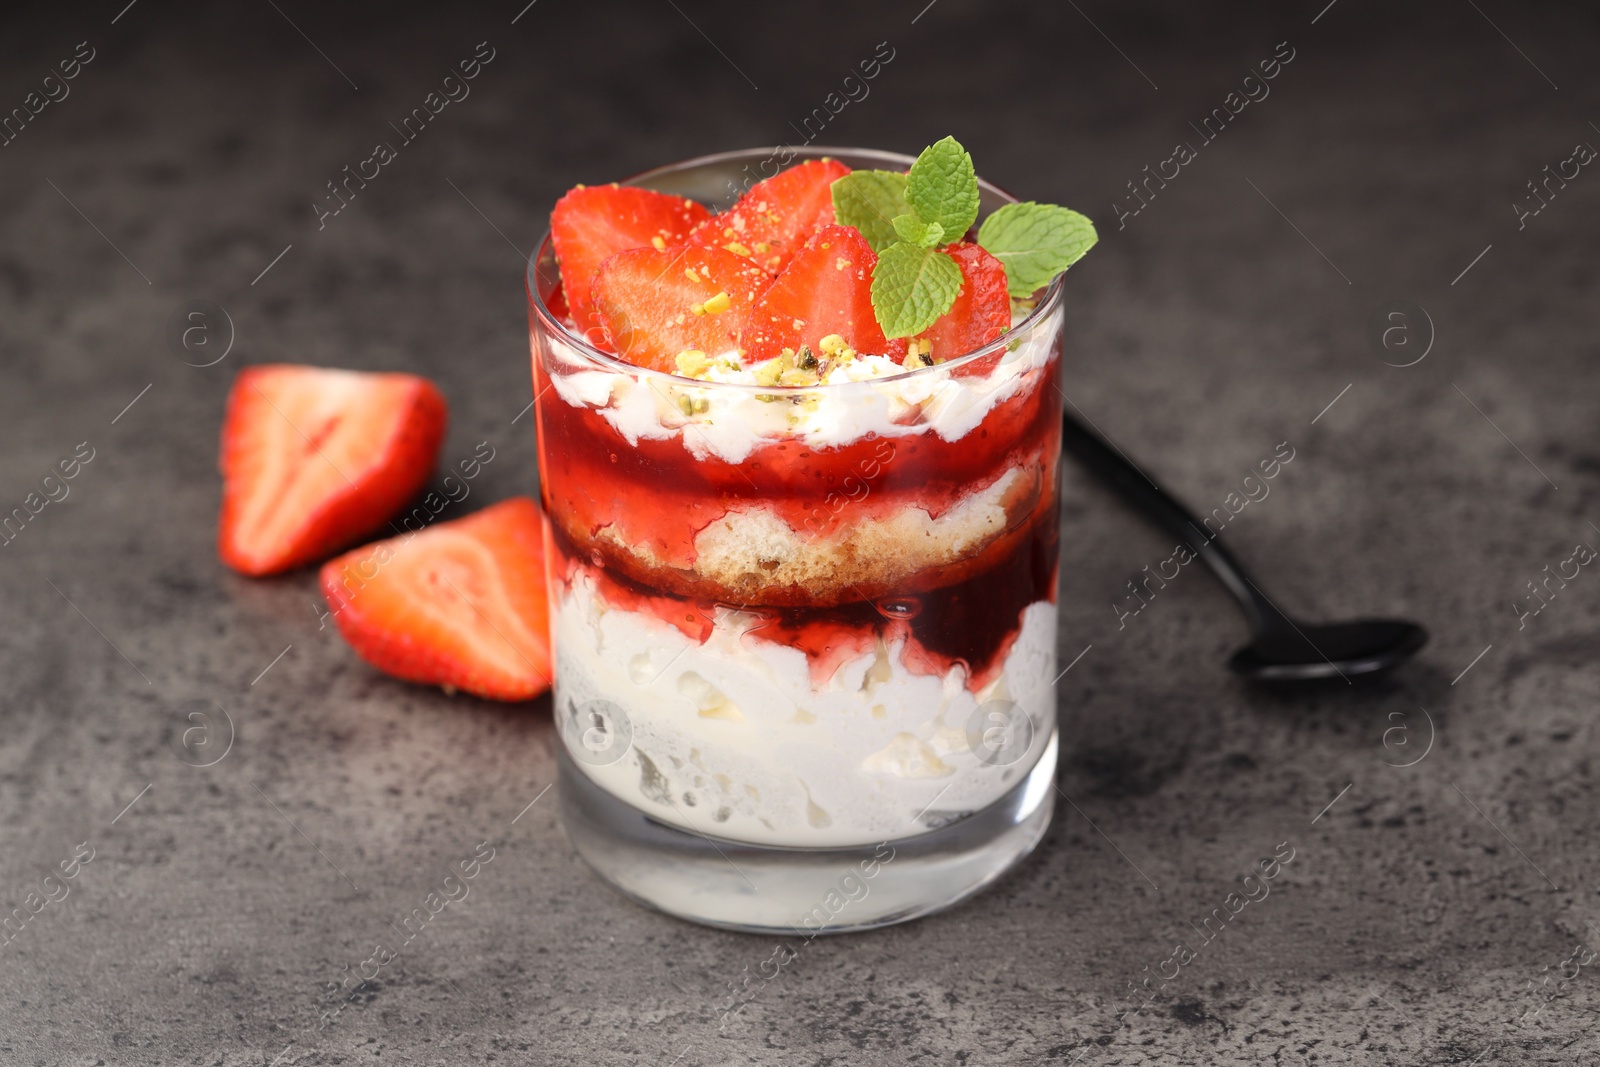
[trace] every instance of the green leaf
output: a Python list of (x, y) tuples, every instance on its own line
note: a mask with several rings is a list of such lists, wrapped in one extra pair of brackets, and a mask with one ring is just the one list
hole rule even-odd
[(947, 137), (924, 149), (910, 169), (904, 195), (912, 210), (925, 222), (939, 224), (948, 238), (953, 241), (960, 240), (976, 219), (979, 206), (979, 190), (972, 158), (953, 137)]
[(888, 339), (914, 336), (926, 330), (952, 306), (960, 290), (963, 280), (960, 268), (950, 256), (942, 252), (901, 241), (888, 246), (879, 256), (873, 276), (871, 295), (877, 321)]
[(1060, 206), (1027, 202), (1003, 206), (985, 219), (978, 233), (978, 243), (1005, 266), (1008, 282), (1008, 291), (1012, 297), (1025, 298), (1048, 283), (1082, 257), (1097, 241), (1098, 237), (1092, 222), (1082, 214)]
[(911, 211), (905, 199), (907, 175), (895, 172), (876, 170), (857, 170), (834, 181), (830, 187), (837, 224), (855, 227), (866, 239), (875, 252), (880, 252), (896, 240), (893, 218)]
[(938, 222), (926, 223), (910, 212), (894, 217), (893, 228), (901, 240), (919, 247), (926, 248), (937, 247), (942, 242), (943, 228)]

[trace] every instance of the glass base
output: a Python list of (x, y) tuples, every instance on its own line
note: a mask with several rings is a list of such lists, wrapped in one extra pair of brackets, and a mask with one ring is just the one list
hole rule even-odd
[(563, 825), (575, 849), (604, 880), (631, 898), (672, 915), (706, 925), (753, 933), (809, 936), (869, 929), (914, 919), (951, 906), (986, 887), (1033, 850), (1048, 828), (1054, 810), (1050, 801), (1058, 757), (1058, 735), (1054, 733), (1029, 775), (996, 803), (938, 829), (907, 838), (848, 848), (804, 849), (752, 845), (688, 832), (658, 821), (593, 784), (558, 744)]

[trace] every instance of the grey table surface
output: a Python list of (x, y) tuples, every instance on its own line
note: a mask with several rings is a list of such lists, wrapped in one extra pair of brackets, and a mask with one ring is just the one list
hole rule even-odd
[[(1467, 1), (1402, 11), (1362, 0), (1206, 9), (1144, 3), (716, 6), (708, 2), (321, 8), (297, 0), (214, 8), (117, 1), (5, 16), (0, 106), (63, 88), (0, 153), (0, 506), (8, 513), (81, 446), (94, 457), (0, 552), (0, 913), (19, 908), (76, 849), (94, 858), (0, 950), (0, 1064), (828, 1064), (1577, 1063), (1596, 1055), (1600, 978), (1585, 969), (1600, 941), (1593, 754), (1600, 582), (1583, 568), (1534, 615), (1528, 589), (1599, 536), (1595, 269), (1600, 178), (1563, 161), (1599, 139), (1593, 10)], [(894, 56), (818, 140), (910, 150), (954, 132), (1001, 185), (1091, 213), (1103, 240), (1071, 278), (1067, 379), (1072, 402), (1203, 511), (1219, 506), (1284, 442), (1295, 458), (1226, 532), (1288, 609), (1316, 618), (1388, 613), (1422, 619), (1434, 637), (1416, 662), (1384, 679), (1283, 693), (1254, 690), (1221, 669), (1244, 629), (1215, 583), (1189, 569), (1118, 627), (1127, 582), (1171, 547), (1073, 470), (1063, 517), (1061, 664), (1083, 655), (1058, 684), (1065, 750), (1055, 824), (1036, 853), (993, 890), (945, 914), (882, 932), (812, 942), (771, 980), (759, 971), (776, 941), (692, 927), (621, 900), (581, 866), (560, 830), (548, 699), (510, 708), (394, 682), (363, 666), (320, 619), (313, 573), (246, 581), (215, 561), (216, 441), (224, 395), (239, 366), (270, 360), (418, 372), (439, 381), (453, 408), (446, 463), (490, 441), (497, 453), (457, 512), (537, 488), (520, 267), (558, 193), (690, 154), (785, 141), (885, 41)], [(313, 202), (485, 40), (494, 59), (348, 206), (319, 225)], [(479, 878), (337, 1015), (324, 1021), (328, 983), (341, 983), (480, 841), (495, 849)], [(219, 364), (187, 366), (163, 337), (174, 308), (202, 298), (227, 309), (235, 343)], [(1193, 927), (1281, 842), (1295, 852), (1269, 893), (1203, 946)], [(208, 767), (179, 759), (192, 701), (215, 702), (232, 722), (231, 748)], [(1368, 321), (1409, 299), (1411, 348), (1374, 348)], [(1196, 155), (1143, 202), (1129, 189), (1183, 140)], [(1257, 96), (1211, 141), (1194, 128), (1236, 90)], [(1549, 166), (1571, 177), (1535, 202), (1527, 185)], [(1177, 970), (1134, 1015), (1129, 986)], [(1293, 56), (1268, 83), (1244, 81), (1274, 51)], [(93, 52), (70, 83), (43, 83), (60, 61)]]

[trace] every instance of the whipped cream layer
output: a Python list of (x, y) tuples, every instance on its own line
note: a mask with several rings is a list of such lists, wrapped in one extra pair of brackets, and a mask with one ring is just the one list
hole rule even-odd
[[(651, 614), (619, 609), (597, 595), (593, 581), (580, 570), (560, 593), (556, 621), (558, 720), (567, 746), (577, 754), (582, 710), (593, 701), (609, 701), (627, 716), (628, 748), (611, 763), (582, 762), (583, 772), (622, 801), (687, 830), (750, 843), (796, 847), (835, 847), (898, 839), (933, 829), (997, 801), (1031, 769), (1054, 732), (1055, 605), (1044, 600), (1027, 607), (994, 680), (975, 693), (966, 688), (966, 669), (958, 663), (940, 676), (913, 672), (903, 661), (905, 638), (893, 639), (840, 666), (825, 683), (815, 684), (804, 652), (747, 633), (759, 620), (749, 613), (718, 608), (714, 630), (702, 644)], [(972, 747), (973, 724), (991, 722), (980, 713), (1011, 705), (1028, 720), (1011, 728), (1032, 734), (1025, 749), (1007, 750), (1005, 766)]]
[(695, 458), (714, 456), (732, 464), (742, 462), (762, 443), (776, 439), (794, 440), (814, 448), (838, 447), (872, 435), (890, 438), (932, 430), (946, 441), (956, 441), (975, 430), (995, 406), (1038, 383), (1056, 352), (1054, 316), (1008, 335), (1010, 347), (985, 375), (960, 375), (932, 367), (909, 373), (887, 356), (867, 355), (831, 369), (821, 385), (795, 388), (760, 387), (751, 368), (712, 371), (705, 381), (638, 369), (599, 369), (563, 337), (550, 335), (550, 379), (556, 392), (566, 404), (596, 409), (629, 443), (678, 436)]

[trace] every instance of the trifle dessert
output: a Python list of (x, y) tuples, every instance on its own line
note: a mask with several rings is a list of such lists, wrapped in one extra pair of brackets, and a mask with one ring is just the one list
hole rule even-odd
[[(676, 166), (621, 184), (574, 188), (554, 206), (550, 236), (529, 271), (531, 338), (555, 661), (555, 711), (564, 746), (569, 830), (582, 853), (623, 889), (691, 919), (762, 929), (799, 924), (809, 876), (864, 848), (878, 876), (933, 848), (962, 885), (940, 887), (938, 900), (864, 904), (832, 926), (874, 925), (950, 902), (999, 872), (960, 860), (978, 815), (1009, 803), (1008, 828), (1029, 821), (1021, 856), (1049, 823), (1039, 784), (1053, 775), (1061, 288), (1053, 280), (1094, 242), (1089, 220), (1060, 207), (1017, 203), (976, 178), (969, 155), (949, 137), (913, 160), (860, 151), (817, 153), (729, 198), (725, 179), (748, 160), (737, 153)], [(686, 854), (721, 856), (720, 877), (671, 852), (680, 837)], [(739, 876), (729, 893), (766, 901), (716, 904), (717, 880)], [(760, 888), (751, 871), (783, 871), (788, 892)]]

